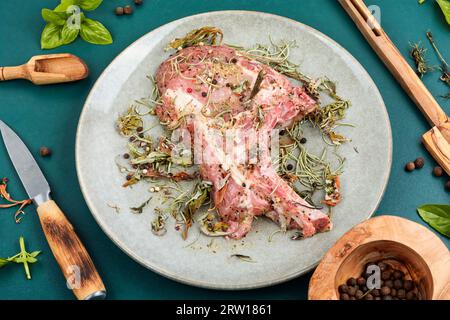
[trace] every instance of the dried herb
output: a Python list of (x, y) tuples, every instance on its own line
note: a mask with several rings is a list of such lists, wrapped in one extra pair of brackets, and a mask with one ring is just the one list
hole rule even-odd
[(133, 213), (137, 214), (141, 214), (143, 211), (143, 210), (149, 203), (152, 199), (152, 197), (150, 197), (150, 198), (137, 207), (133, 207), (129, 208), (133, 211)]
[(233, 254), (229, 257), (235, 257), (245, 262), (252, 263), (256, 263), (256, 261), (251, 258), (251, 257), (247, 255), (237, 254)]
[(208, 26), (206, 26), (201, 28), (197, 29), (191, 31), (182, 38), (177, 38), (171, 41), (165, 50), (173, 49), (180, 50), (187, 47), (204, 44), (208, 44), (212, 45), (221, 44), (223, 37), (223, 32), (219, 28)]
[(254, 98), (259, 91), (260, 90), (260, 86), (264, 78), (265, 73), (264, 72), (262, 69), (258, 74), (257, 79), (256, 77), (255, 83), (250, 95), (250, 100)]
[(209, 196), (211, 189), (211, 184), (203, 181), (196, 185), (194, 192), (190, 199), (186, 203), (186, 205), (183, 211), (183, 217), (185, 225), (182, 235), (183, 239), (186, 241), (189, 229), (192, 225), (193, 221), (193, 216), (202, 205), (206, 203), (209, 198)]
[[(448, 85), (449, 87), (450, 85), (450, 77), (449, 66), (438, 48), (431, 32), (429, 30), (426, 34), (426, 35), (430, 42), (439, 59), (441, 63), (440, 69), (442, 73), (440, 79), (442, 81)], [(446, 97), (449, 98), (450, 94), (449, 92)]]
[(151, 226), (152, 231), (154, 235), (160, 236), (164, 235), (167, 231), (166, 227), (165, 229), (166, 220), (169, 217), (159, 210), (156, 210), (155, 208), (155, 212), (157, 212), (157, 217), (152, 221)]
[(40, 251), (35, 251), (30, 253), (26, 250), (24, 238), (20, 237), (19, 241), (20, 245), (20, 252), (13, 256), (9, 258), (0, 258), (0, 268), (5, 266), (10, 263), (23, 264), (25, 272), (26, 277), (29, 281), (31, 278), (31, 274), (29, 266), (29, 264), (34, 264), (32, 263), (38, 262), (37, 261), (36, 257), (42, 252)]
[(429, 66), (425, 58), (425, 55), (427, 50), (423, 47), (416, 43), (417, 44), (411, 44), (410, 56), (414, 61), (416, 67), (416, 71), (419, 76), (422, 77), (428, 72), (433, 70), (434, 69), (430, 66)]
[(2, 198), (9, 202), (8, 204), (0, 204), (0, 208), (9, 208), (17, 206), (19, 207), (17, 211), (15, 212), (14, 217), (16, 223), (21, 223), (19, 222), (23, 219), (22, 215), (25, 215), (25, 212), (23, 211), (24, 207), (32, 203), (32, 200), (28, 199), (26, 200), (22, 200), (18, 201), (11, 198), (10, 194), (7, 191), (7, 187), (8, 179), (6, 178), (2, 178), (0, 182), (0, 198)]

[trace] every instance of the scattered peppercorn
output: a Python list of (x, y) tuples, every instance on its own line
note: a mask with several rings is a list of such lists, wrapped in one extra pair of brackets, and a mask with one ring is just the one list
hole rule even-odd
[(343, 284), (344, 285), (340, 285), (338, 289), (340, 293), (347, 293), (348, 289), (347, 285)]
[(300, 143), (303, 144), (305, 144), (307, 141), (308, 140), (304, 137), (300, 139)]
[(144, 130), (143, 127), (139, 127), (135, 130), (137, 130), (137, 132), (142, 132)]
[(130, 6), (128, 5), (123, 8), (124, 12), (124, 14), (129, 15), (131, 15), (133, 12), (133, 8)]
[(126, 153), (123, 155), (124, 159), (129, 159), (130, 157), (131, 156), (127, 153)]
[(394, 287), (395, 289), (399, 289), (403, 287), (403, 281), (400, 279), (396, 279), (394, 282)]
[(42, 157), (46, 157), (51, 155), (52, 152), (50, 148), (44, 146), (40, 148), (40, 154)]
[(350, 277), (347, 281), (347, 285), (350, 286), (354, 286), (358, 283), (356, 283), (356, 279), (352, 277), (351, 279)]
[(236, 58), (232, 58), (231, 61), (231, 63), (235, 64), (236, 62), (237, 64), (237, 59)]
[(115, 10), (115, 14), (118, 16), (120, 16), (124, 14), (124, 8), (122, 7), (117, 7)]
[(137, 139), (133, 136), (132, 135), (129, 139), (130, 142), (132, 142), (136, 140)]
[(286, 169), (289, 171), (293, 170), (293, 165), (289, 163), (288, 165), (287, 163)]
[(434, 166), (433, 172), (434, 176), (439, 177), (441, 177), (443, 175), (443, 171), (442, 167), (438, 166), (436, 166), (435, 168)]
[(400, 279), (404, 277), (404, 273), (403, 272), (399, 270), (395, 270), (393, 274), (394, 279)]
[(385, 286), (383, 286), (380, 291), (382, 296), (386, 296), (390, 294), (391, 293), (391, 289), (389, 287)]
[(416, 170), (417, 169), (419, 169), (423, 168), (423, 167), (425, 163), (424, 159), (421, 157), (417, 158), (414, 162)]
[(391, 271), (390, 270), (386, 270), (382, 272), (381, 275), (381, 279), (385, 281), (390, 279), (391, 275)]
[(445, 189), (448, 191), (450, 191), (450, 180), (448, 181), (447, 181), (445, 185)]
[(409, 172), (413, 171), (415, 169), (415, 165), (414, 162), (408, 162), (405, 166), (405, 170)]
[(216, 79), (213, 79), (211, 83), (214, 85), (216, 85), (218, 83)]
[(142, 5), (143, 4), (143, 0), (134, 0), (134, 3), (137, 5)]
[(207, 95), (207, 93), (205, 92), (203, 92), (201, 93), (202, 97), (206, 97)]
[(340, 295), (340, 299), (343, 300), (350, 300), (350, 298), (348, 294), (347, 293), (343, 293)]

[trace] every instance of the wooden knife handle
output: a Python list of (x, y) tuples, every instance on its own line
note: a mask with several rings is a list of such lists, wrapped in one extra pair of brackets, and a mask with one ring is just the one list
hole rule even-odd
[(417, 75), (404, 58), (378, 23), (362, 0), (338, 0), (369, 43), (393, 75), (410, 97), (416, 104), (425, 116), (431, 126), (436, 126), (441, 132), (448, 142), (450, 140), (450, 132), (446, 124), (450, 123), (449, 119), (445, 113)]
[(44, 232), (50, 247), (67, 281), (68, 285), (71, 284), (71, 288), (78, 299), (81, 300), (97, 298), (104, 298), (106, 294), (105, 287), (88, 253), (75, 232), (73, 227), (60, 209), (54, 201), (51, 200), (39, 205), (37, 209), (38, 215)]

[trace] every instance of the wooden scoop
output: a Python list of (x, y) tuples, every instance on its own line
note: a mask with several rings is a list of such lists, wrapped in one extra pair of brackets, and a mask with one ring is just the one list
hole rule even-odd
[(353, 20), (366, 39), (409, 96), (414, 101), (433, 128), (422, 136), (422, 141), (429, 152), (444, 170), (450, 175), (450, 122), (449, 118), (422, 82), (415, 72), (409, 65), (381, 27), (362, 0), (338, 0)]
[(33, 56), (26, 64), (13, 67), (0, 67), (0, 81), (3, 81), (17, 79), (26, 79), (37, 85), (41, 85), (77, 81), (85, 78), (88, 76), (89, 72), (87, 65), (79, 58), (71, 54), (52, 54), (48, 55)]

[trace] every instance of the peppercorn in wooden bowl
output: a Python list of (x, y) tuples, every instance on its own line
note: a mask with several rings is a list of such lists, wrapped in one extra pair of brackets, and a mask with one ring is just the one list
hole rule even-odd
[[(308, 296), (310, 300), (331, 300), (346, 299), (355, 300), (360, 299), (371, 300), (372, 294), (369, 295), (360, 290), (359, 281), (364, 282), (368, 277), (364, 277), (368, 265), (381, 266), (380, 280), (382, 284), (380, 299), (392, 298), (389, 291), (394, 291), (389, 288), (389, 282), (398, 278), (395, 291), (398, 292), (401, 283), (406, 283), (413, 288), (408, 296), (409, 300), (416, 299), (426, 300), (437, 299), (450, 299), (450, 252), (442, 241), (430, 230), (414, 222), (402, 218), (391, 216), (380, 216), (366, 221), (354, 227), (338, 240), (334, 246), (327, 252), (315, 271), (310, 281)], [(351, 286), (350, 295), (345, 292)], [(405, 289), (401, 288), (402, 296)], [(392, 275), (393, 279), (386, 279)]]

